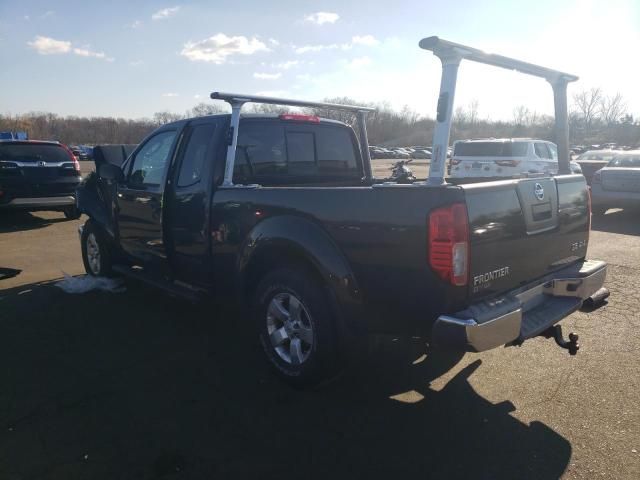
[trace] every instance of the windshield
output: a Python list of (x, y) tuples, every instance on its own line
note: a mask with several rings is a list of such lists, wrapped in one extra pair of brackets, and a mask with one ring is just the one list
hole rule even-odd
[(580, 155), (576, 160), (590, 160), (605, 161), (609, 161), (614, 158), (614, 154), (609, 152), (587, 152)]
[(623, 167), (640, 168), (640, 155), (635, 156), (619, 156), (614, 158), (607, 166), (612, 167)]
[(493, 157), (507, 157), (526, 156), (528, 144), (527, 142), (463, 142), (455, 144), (454, 156), (470, 156)]
[(68, 153), (59, 145), (32, 143), (34, 144), (17, 143), (19, 144), (0, 144), (0, 160), (5, 161), (32, 162), (38, 161), (55, 162), (70, 162), (71, 160)]

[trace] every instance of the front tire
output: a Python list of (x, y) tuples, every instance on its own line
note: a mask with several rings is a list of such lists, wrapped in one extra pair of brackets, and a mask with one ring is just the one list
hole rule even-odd
[(279, 376), (288, 383), (298, 388), (313, 387), (336, 376), (340, 369), (340, 353), (334, 318), (327, 293), (322, 284), (311, 274), (301, 269), (283, 268), (269, 273), (260, 281), (255, 293), (254, 302), (254, 319), (263, 349), (270, 364)]
[(112, 276), (112, 262), (111, 247), (108, 240), (100, 229), (90, 220), (85, 223), (81, 237), (81, 244), (83, 263), (86, 271), (89, 275), (96, 276)]

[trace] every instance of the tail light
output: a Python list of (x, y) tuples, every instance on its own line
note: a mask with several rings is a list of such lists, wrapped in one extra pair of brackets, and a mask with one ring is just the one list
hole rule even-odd
[(592, 211), (592, 203), (591, 188), (587, 186), (587, 196), (588, 216), (588, 231), (589, 233), (591, 229)]
[(495, 160), (494, 163), (500, 166), (507, 167), (514, 167), (520, 164), (520, 160)]
[(314, 115), (296, 114), (282, 114), (278, 117), (282, 120), (295, 121), (305, 122), (318, 123), (320, 122), (320, 118)]
[(69, 148), (64, 145), (61, 146), (65, 149), (69, 156), (73, 164), (73, 167), (75, 171), (79, 173), (81, 172), (81, 168), (79, 162), (77, 158)]
[(444, 280), (456, 286), (464, 286), (468, 282), (469, 250), (469, 231), (467, 210), (464, 203), (457, 203), (433, 210), (429, 217), (429, 250), (428, 255), (430, 267)]
[(601, 177), (602, 174), (600, 170), (599, 170), (595, 172), (592, 178), (592, 183), (601, 183), (602, 180)]

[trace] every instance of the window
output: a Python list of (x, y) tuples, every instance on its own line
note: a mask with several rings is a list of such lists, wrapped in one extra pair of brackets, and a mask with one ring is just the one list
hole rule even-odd
[(188, 142), (183, 156), (177, 183), (177, 187), (184, 187), (196, 184), (200, 181), (204, 169), (208, 151), (213, 139), (215, 128), (215, 124), (203, 124), (192, 127)]
[(360, 176), (359, 172), (355, 148), (349, 131), (343, 128), (337, 128), (325, 127), (316, 130), (316, 140), (319, 172), (324, 175), (347, 175)]
[(287, 132), (286, 136), (287, 146), (287, 155), (288, 159), (287, 166), (287, 175), (310, 175), (317, 174), (318, 169), (316, 161), (314, 139), (314, 134), (311, 132)]
[(608, 166), (615, 167), (640, 168), (640, 156), (618, 156), (611, 161)]
[(272, 175), (280, 173), (286, 173), (286, 157), (284, 131), (283, 126), (276, 123), (271, 124), (251, 122), (241, 126), (239, 133), (234, 168), (234, 183), (251, 183), (253, 177), (263, 175)]
[(492, 142), (460, 142), (455, 145), (454, 156), (475, 156), (498, 157), (508, 157), (527, 156), (528, 143), (524, 142), (514, 142), (494, 141)]
[(548, 147), (547, 144), (543, 143), (535, 143), (534, 145), (535, 153), (539, 158), (544, 159), (552, 159), (552, 157)]
[(160, 185), (163, 180), (165, 171), (173, 143), (176, 135), (176, 131), (166, 131), (156, 135), (147, 141), (134, 157), (131, 173), (129, 179), (129, 186), (141, 186)]
[(0, 161), (8, 161), (31, 162), (41, 161), (50, 162), (71, 162), (72, 160), (66, 150), (59, 145), (34, 143), (30, 144), (26, 143), (4, 143), (0, 145)]

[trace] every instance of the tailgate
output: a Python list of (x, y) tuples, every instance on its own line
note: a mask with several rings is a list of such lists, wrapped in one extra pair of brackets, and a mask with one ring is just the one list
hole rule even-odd
[(584, 177), (579, 174), (530, 179), (510, 180), (461, 185), (465, 192), (470, 228), (470, 274), (469, 281), (470, 297), (473, 301), (502, 293), (520, 287), (549, 273), (562, 268), (586, 255), (589, 230), (588, 194)]

